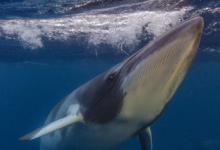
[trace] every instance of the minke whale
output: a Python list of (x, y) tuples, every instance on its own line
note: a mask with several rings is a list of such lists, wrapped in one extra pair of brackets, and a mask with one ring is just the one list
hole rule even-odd
[(142, 150), (152, 150), (152, 138), (150, 129), (150, 125), (156, 121), (162, 113), (185, 77), (195, 57), (201, 39), (204, 23), (202, 17), (195, 16), (177, 25), (157, 38), (125, 60), (81, 86), (71, 93), (65, 98), (52, 110), (47, 119), (44, 126), (18, 139), (18, 141), (26, 141), (41, 137), (40, 146), (40, 150), (109, 150), (114, 148), (134, 137), (139, 136), (141, 146)]

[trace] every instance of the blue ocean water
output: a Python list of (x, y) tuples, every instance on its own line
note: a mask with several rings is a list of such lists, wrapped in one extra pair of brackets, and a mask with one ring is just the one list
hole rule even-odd
[[(39, 150), (39, 139), (26, 142), (17, 142), (17, 138), (43, 125), (47, 116), (56, 104), (76, 88), (113, 66), (122, 61), (152, 40), (176, 24), (187, 18), (195, 15), (199, 15), (203, 17), (205, 22), (205, 27), (201, 43), (195, 60), (186, 77), (162, 115), (151, 127), (154, 150), (166, 149), (179, 150), (199, 150), (204, 149), (215, 150), (220, 149), (220, 132), (219, 128), (220, 124), (219, 114), (220, 98), (219, 92), (220, 86), (220, 13), (220, 2), (217, 0), (195, 1), (197, 0), (167, 1), (133, 0), (129, 1), (105, 0), (101, 1), (71, 0), (38, 0), (34, 1), (30, 0), (0, 0), (0, 102), (1, 106), (0, 113), (0, 134), (0, 150)], [(137, 137), (116, 148), (116, 150), (137, 150), (142, 148)]]

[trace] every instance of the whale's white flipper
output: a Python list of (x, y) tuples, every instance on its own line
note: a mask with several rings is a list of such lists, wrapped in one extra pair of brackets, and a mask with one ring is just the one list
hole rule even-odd
[(69, 115), (63, 118), (46, 125), (43, 126), (24, 136), (18, 139), (18, 141), (25, 141), (34, 139), (42, 136), (47, 134), (64, 127), (77, 122), (83, 121), (83, 119), (82, 115)]

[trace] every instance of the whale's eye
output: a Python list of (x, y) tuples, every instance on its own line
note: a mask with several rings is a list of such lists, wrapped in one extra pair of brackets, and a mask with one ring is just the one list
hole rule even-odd
[(111, 79), (115, 77), (115, 74), (112, 74), (108, 77)]
[(115, 73), (110, 74), (109, 78), (112, 79), (116, 74), (116, 72), (113, 72)]
[(115, 72), (111, 73), (108, 77), (107, 80), (110, 81), (114, 80), (115, 77), (117, 73)]

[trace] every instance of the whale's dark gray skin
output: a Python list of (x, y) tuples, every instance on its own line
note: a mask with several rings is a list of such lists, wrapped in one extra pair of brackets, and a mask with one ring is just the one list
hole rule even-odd
[(58, 104), (49, 115), (44, 126), (18, 139), (18, 141), (30, 140), (41, 136), (41, 150), (110, 150), (138, 135), (140, 139), (142, 150), (152, 150), (152, 143), (150, 126), (162, 113), (184, 78), (192, 63), (196, 54), (200, 41), (203, 29), (203, 18), (196, 16), (185, 21), (168, 31), (134, 54), (124, 61), (96, 77), (83, 85), (74, 91)]

